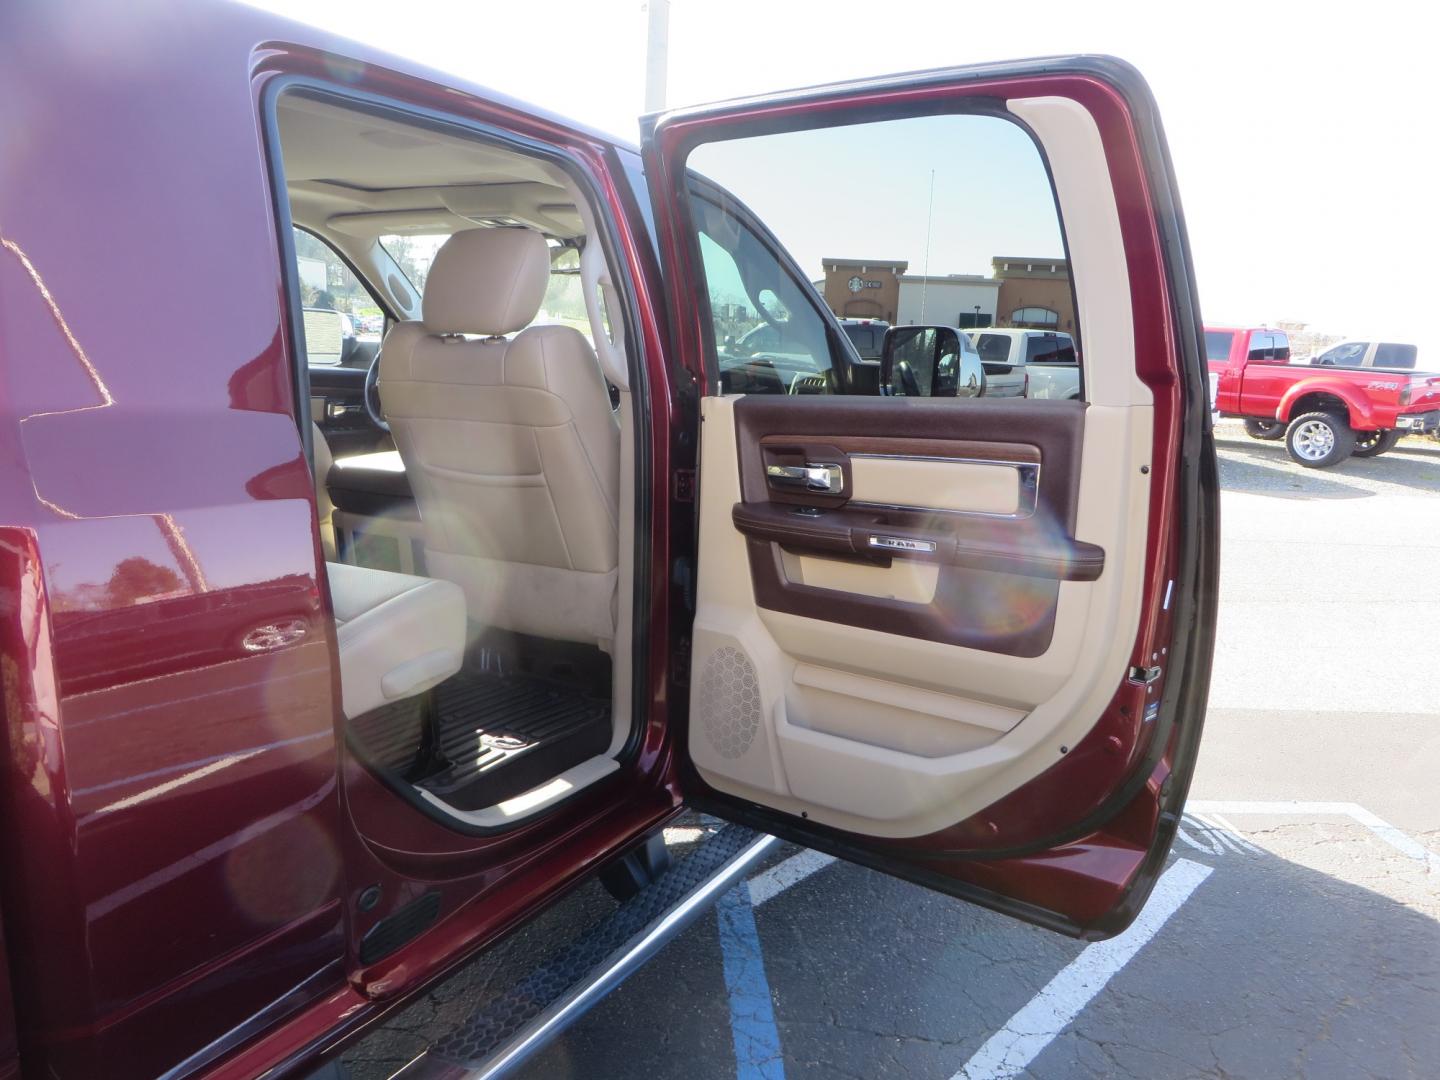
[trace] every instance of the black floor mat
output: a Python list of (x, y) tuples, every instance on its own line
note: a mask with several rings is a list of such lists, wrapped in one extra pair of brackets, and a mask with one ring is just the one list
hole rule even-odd
[(468, 810), (494, 805), (542, 783), (586, 759), (604, 753), (611, 739), (610, 704), (606, 699), (588, 696), (565, 685), (527, 678), (463, 674), (446, 681), (435, 692), (439, 718), (437, 753), (450, 764), (418, 784), (457, 808)]
[(406, 780), (413, 779), (419, 762), (419, 754), (422, 747), (425, 697), (418, 696), (397, 701), (366, 713), (349, 721), (347, 729), (351, 746), (360, 752), (362, 759), (369, 764), (389, 771)]

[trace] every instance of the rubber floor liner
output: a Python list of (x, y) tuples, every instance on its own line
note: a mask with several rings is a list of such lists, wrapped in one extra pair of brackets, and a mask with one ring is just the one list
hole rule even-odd
[(458, 809), (471, 810), (493, 805), (538, 785), (589, 758), (604, 753), (611, 740), (610, 702), (559, 684), (524, 678), (465, 674), (446, 681), (435, 690), (439, 721), (438, 753), (449, 765), (418, 784)]
[(349, 721), (348, 730), (352, 742), (367, 761), (409, 779), (417, 765), (423, 737), (423, 698), (413, 697), (391, 703)]

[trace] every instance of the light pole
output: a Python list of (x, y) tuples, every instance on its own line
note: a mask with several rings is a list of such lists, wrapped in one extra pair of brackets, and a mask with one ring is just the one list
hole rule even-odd
[(646, 113), (658, 112), (665, 107), (668, 61), (668, 17), (670, 0), (647, 0), (646, 8), (647, 14), (646, 80), (644, 94), (644, 109)]

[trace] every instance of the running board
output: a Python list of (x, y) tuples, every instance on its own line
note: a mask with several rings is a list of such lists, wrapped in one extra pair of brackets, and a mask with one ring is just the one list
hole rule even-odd
[(779, 841), (739, 825), (726, 825), (581, 937), (559, 948), (503, 996), (483, 1006), (391, 1077), (395, 1080), (491, 1080), (508, 1074), (576, 1021), (708, 909), (722, 894), (737, 883)]

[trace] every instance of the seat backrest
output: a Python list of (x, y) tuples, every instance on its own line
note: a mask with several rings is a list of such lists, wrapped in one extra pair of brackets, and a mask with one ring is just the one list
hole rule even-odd
[[(549, 278), (549, 252), (542, 235), (530, 229), (476, 229), (454, 234), (438, 252), (427, 278), (421, 321), (395, 325), (382, 346), (379, 379), (381, 401), (415, 492), (426, 534), (427, 552), (497, 562), (507, 566), (475, 567), (473, 573), (508, 574), (506, 567), (539, 567), (607, 576), (617, 567), (619, 429), (596, 357), (582, 334), (567, 326), (529, 326), (539, 310)], [(432, 561), (432, 571), (444, 575), (445, 560)], [(544, 632), (512, 624), (510, 629)]]
[(320, 536), (325, 558), (332, 561), (336, 558), (336, 542), (333, 523), (334, 504), (328, 491), (327, 477), (334, 461), (326, 438), (320, 426), (312, 421), (313, 460), (313, 476)]

